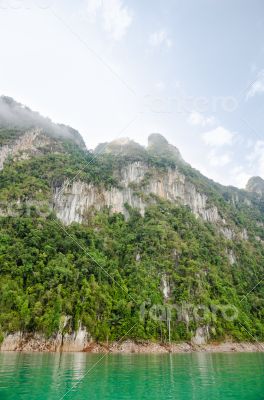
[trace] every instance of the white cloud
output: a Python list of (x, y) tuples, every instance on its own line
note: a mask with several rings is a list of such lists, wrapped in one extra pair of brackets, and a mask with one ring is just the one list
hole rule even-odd
[(258, 175), (259, 175), (262, 177), (264, 177), (264, 141), (258, 140), (255, 144), (252, 152), (248, 155), (247, 159), (251, 162), (252, 166), (256, 172), (253, 174)]
[(172, 45), (172, 41), (165, 30), (161, 30), (151, 33), (149, 39), (149, 44), (154, 47), (164, 46), (168, 48), (170, 48)]
[(87, 11), (88, 15), (92, 21), (93, 20), (96, 18), (98, 10), (99, 11), (101, 7), (102, 9), (103, 1), (104, 0), (88, 0), (87, 3)]
[(114, 39), (118, 40), (122, 38), (126, 34), (127, 30), (131, 24), (133, 19), (133, 15), (131, 11), (126, 7), (124, 7), (121, 0), (108, 0), (104, 2), (104, 9), (103, 13), (104, 23), (105, 30), (112, 35)]
[(91, 20), (95, 21), (97, 17), (102, 19), (103, 27), (106, 32), (110, 34), (113, 39), (118, 40), (122, 39), (126, 34), (129, 27), (132, 23), (133, 19), (133, 12), (129, 8), (124, 5), (122, 0), (87, 0), (87, 11), (88, 15)]
[(206, 132), (202, 134), (202, 139), (206, 145), (208, 145), (214, 147), (219, 147), (225, 145), (232, 145), (235, 134), (236, 133), (232, 132), (221, 126), (218, 127), (210, 131)]
[(155, 88), (160, 91), (163, 91), (164, 90), (166, 86), (164, 82), (163, 81), (159, 81), (155, 84)]
[(225, 166), (231, 162), (231, 154), (229, 153), (218, 154), (213, 150), (209, 153), (208, 157), (210, 165), (218, 167), (222, 167)]
[(189, 122), (191, 125), (202, 126), (208, 126), (212, 125), (216, 123), (216, 121), (215, 117), (211, 116), (212, 117), (207, 117), (200, 113), (196, 111), (195, 111), (191, 113), (189, 117)]
[(258, 74), (257, 78), (251, 86), (247, 93), (246, 98), (248, 99), (255, 96), (257, 94), (259, 94), (264, 93), (264, 70), (261, 70)]
[(241, 166), (236, 166), (231, 170), (229, 176), (230, 174), (232, 184), (240, 188), (245, 188), (248, 181), (252, 175), (251, 175), (245, 171), (245, 168)]

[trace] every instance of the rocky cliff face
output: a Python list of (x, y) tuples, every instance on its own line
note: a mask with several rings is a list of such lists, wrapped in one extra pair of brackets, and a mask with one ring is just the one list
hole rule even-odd
[(34, 128), (19, 135), (18, 138), (1, 147), (0, 150), (0, 170), (3, 169), (4, 164), (10, 156), (14, 161), (21, 159), (27, 159), (34, 156), (40, 155), (44, 150), (51, 152), (58, 150), (63, 147), (52, 138), (44, 134), (43, 129), (38, 128)]
[(7, 336), (0, 347), (1, 352), (15, 351), (20, 352), (84, 352), (105, 354), (106, 353), (125, 353), (123, 354), (136, 353), (147, 354), (152, 353), (156, 354), (173, 353), (200, 352), (244, 352), (264, 352), (264, 344), (259, 342), (255, 343), (243, 342), (238, 343), (231, 341), (220, 343), (207, 344), (208, 336), (208, 329), (206, 325), (197, 329), (196, 333), (191, 342), (171, 343), (157, 343), (145, 341), (136, 342), (131, 340), (127, 340), (110, 343), (100, 343), (92, 341), (86, 337), (85, 340), (82, 333), (80, 336), (80, 340), (76, 340), (74, 334), (69, 341), (69, 345), (63, 346), (61, 339), (56, 337), (47, 339), (42, 335), (34, 334), (23, 334), (19, 332)]
[[(176, 169), (169, 168), (166, 172), (161, 172), (141, 161), (137, 161), (129, 164), (115, 172), (115, 176), (119, 182), (119, 186), (107, 189), (103, 186), (97, 186), (79, 181), (75, 181), (71, 183), (65, 182), (62, 188), (54, 188), (54, 210), (63, 223), (82, 222), (91, 208), (98, 210), (109, 206), (113, 212), (120, 212), (126, 215), (126, 204), (139, 210), (142, 215), (147, 204), (154, 201), (153, 195), (180, 204), (188, 205), (195, 215), (202, 217), (205, 221), (216, 222), (219, 218), (217, 208), (213, 206), (208, 207), (207, 196), (197, 190), (195, 186), (186, 180), (185, 176)], [(42, 128), (33, 128), (14, 137), (0, 148), (0, 170), (4, 167), (4, 163), (10, 158), (16, 161), (26, 159), (40, 155), (45, 151), (50, 153), (63, 152), (62, 143), (53, 137), (45, 133)], [(121, 148), (122, 154), (143, 154), (147, 151), (142, 147), (129, 140), (122, 140), (116, 143), (116, 141), (104, 146), (104, 152), (115, 153)], [(160, 135), (154, 134), (149, 137), (149, 150), (155, 153), (160, 152), (164, 155), (167, 151), (181, 160), (180, 153)]]
[(44, 351), (57, 352), (61, 351), (65, 352), (84, 351), (82, 350), (90, 344), (91, 338), (86, 329), (80, 327), (77, 331), (70, 334), (63, 334), (59, 333), (49, 338), (45, 338), (45, 336), (41, 334), (36, 333), (18, 332), (11, 334), (6, 335), (0, 347), (0, 351), (23, 351), (27, 352), (38, 351)]
[(73, 222), (82, 222), (89, 209), (93, 208), (97, 210), (106, 207), (110, 207), (113, 212), (120, 212), (126, 214), (125, 203), (137, 209), (143, 214), (148, 202), (156, 200), (150, 195), (154, 195), (173, 202), (189, 206), (195, 215), (202, 217), (205, 221), (214, 222), (220, 220), (216, 206), (208, 206), (206, 195), (198, 192), (194, 185), (186, 180), (186, 177), (176, 169), (169, 169), (165, 172), (160, 172), (150, 168), (142, 162), (134, 162), (118, 171), (120, 187), (114, 187), (107, 189), (78, 181), (70, 183), (65, 182), (64, 186), (60, 188), (56, 188), (54, 194), (54, 208), (58, 217), (66, 224)]
[[(147, 204), (155, 201), (155, 196), (174, 202), (174, 203), (189, 206), (195, 215), (200, 217), (209, 222), (216, 222), (220, 220), (219, 214), (216, 206), (208, 206), (208, 199), (206, 195), (198, 191), (194, 184), (188, 181), (185, 175), (179, 172), (178, 168), (169, 168), (165, 171), (161, 171), (153, 167), (142, 161), (136, 161), (127, 165), (115, 172), (115, 176), (119, 182), (119, 186), (108, 189), (79, 181), (64, 183), (63, 187), (54, 189), (54, 208), (58, 217), (67, 225), (73, 222), (82, 222), (85, 218), (91, 208), (98, 210), (108, 206), (112, 211), (127, 214), (125, 204), (138, 209), (143, 216)], [(96, 150), (96, 152), (118, 155), (135, 156), (139, 157), (147, 154), (158, 157), (169, 158), (177, 162), (185, 163), (182, 158), (178, 149), (168, 143), (166, 139), (160, 134), (150, 134), (148, 141), (148, 145), (147, 149), (126, 138), (120, 139), (109, 143), (101, 144)]]
[[(152, 166), (146, 161), (132, 161), (116, 169), (113, 174), (119, 184), (108, 189), (102, 184), (96, 185), (78, 180), (64, 182), (62, 186), (53, 188), (53, 208), (60, 220), (67, 225), (73, 222), (82, 222), (86, 220), (91, 210), (100, 210), (107, 206), (114, 212), (122, 213), (127, 216), (127, 205), (137, 209), (143, 216), (147, 205), (153, 203), (157, 197), (182, 205), (188, 206), (197, 217), (201, 217), (205, 221), (218, 224), (220, 232), (229, 240), (233, 239), (236, 235), (234, 229), (230, 227), (220, 215), (216, 205), (209, 201), (208, 196), (200, 190), (178, 169), (177, 165), (187, 165), (182, 158), (178, 149), (170, 144), (160, 134), (152, 134), (149, 138), (148, 148), (145, 148), (128, 139), (124, 139), (99, 146), (98, 152), (111, 154), (115, 157), (121, 154), (132, 159), (136, 158), (147, 160), (148, 156), (176, 161), (176, 168), (168, 167), (161, 169)], [(5, 142), (0, 149), (0, 171), (3, 167), (5, 162), (10, 158), (16, 161), (38, 156), (44, 153), (60, 153), (65, 151), (61, 141), (45, 132), (42, 128), (33, 128), (14, 136), (11, 140)], [(239, 234), (243, 239), (247, 239), (246, 231)], [(18, 205), (21, 199), (17, 199)], [(5, 208), (3, 215), (7, 213)]]

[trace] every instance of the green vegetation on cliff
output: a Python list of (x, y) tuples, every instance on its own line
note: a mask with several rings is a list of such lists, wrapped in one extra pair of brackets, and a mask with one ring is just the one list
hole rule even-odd
[[(121, 214), (110, 215), (108, 210), (100, 212), (85, 225), (73, 224), (67, 228), (67, 234), (53, 215), (43, 219), (31, 210), (31, 216), (22, 217), (2, 217), (0, 221), (0, 301), (1, 311), (0, 322), (2, 331), (41, 331), (49, 335), (59, 330), (62, 316), (71, 316), (65, 330), (76, 330), (80, 320), (96, 340), (118, 339), (136, 324), (129, 336), (139, 339), (151, 339), (160, 340), (168, 335), (166, 321), (155, 320), (148, 314), (153, 304), (163, 304), (164, 300), (161, 290), (162, 275), (170, 282), (171, 291), (167, 304), (206, 306), (207, 312), (197, 321), (193, 320), (190, 309), (190, 323), (177, 320), (176, 315), (172, 315), (171, 330), (172, 339), (177, 340), (189, 339), (199, 325), (211, 325), (211, 336), (220, 339), (230, 335), (238, 340), (250, 339), (247, 330), (257, 338), (264, 338), (263, 314), (263, 290), (259, 287), (245, 298), (244, 297), (258, 282), (263, 275), (264, 253), (261, 247), (253, 247), (248, 243), (240, 242), (233, 246), (236, 254), (240, 254), (239, 261), (230, 267), (225, 249), (232, 244), (224, 241), (211, 226), (198, 220), (185, 207), (177, 207), (165, 202), (149, 207), (143, 218), (135, 211), (130, 209), (130, 217), (127, 222)], [(236, 320), (230, 322), (224, 318), (221, 308), (231, 304), (240, 311)], [(144, 320), (140, 315), (140, 307), (146, 302)]]

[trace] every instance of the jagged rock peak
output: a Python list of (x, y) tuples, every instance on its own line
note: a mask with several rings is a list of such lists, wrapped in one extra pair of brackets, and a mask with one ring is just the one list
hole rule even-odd
[(256, 193), (263, 196), (264, 194), (264, 181), (261, 177), (257, 176), (253, 177), (251, 177), (248, 182), (246, 186), (246, 190), (250, 192)]
[(147, 148), (126, 137), (116, 139), (110, 142), (101, 143), (95, 148), (94, 152), (98, 154), (99, 153), (105, 153), (118, 155), (141, 156), (145, 155), (148, 153), (153, 154), (159, 157), (172, 158), (177, 161), (183, 161), (183, 160), (179, 151), (176, 147), (170, 144), (165, 137), (158, 133), (154, 133), (148, 136), (148, 144)]
[(68, 126), (61, 124), (57, 124), (48, 118), (44, 117), (37, 112), (33, 111), (26, 106), (14, 100), (13, 98), (5, 96), (0, 96), (0, 128), (5, 129), (13, 129), (17, 130), (18, 134), (24, 131), (35, 129), (41, 129), (48, 135), (55, 138), (70, 140), (82, 148), (85, 148), (85, 144), (82, 137), (79, 132)]
[(96, 147), (94, 152), (97, 153), (105, 153), (119, 155), (139, 155), (145, 153), (146, 151), (144, 147), (132, 140), (126, 137), (122, 137), (124, 138), (119, 138), (112, 141), (108, 143), (101, 143)]
[(183, 161), (181, 154), (177, 147), (174, 146), (170, 144), (164, 136), (158, 133), (152, 133), (148, 138), (148, 150), (158, 155), (165, 156), (163, 157), (169, 156), (173, 157), (173, 158), (178, 160)]
[(148, 147), (159, 146), (165, 146), (169, 145), (169, 143), (166, 138), (162, 135), (158, 133), (153, 133), (149, 135), (148, 140)]

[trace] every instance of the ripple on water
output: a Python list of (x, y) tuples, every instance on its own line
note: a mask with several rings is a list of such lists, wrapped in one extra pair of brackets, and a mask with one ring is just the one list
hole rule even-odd
[(199, 353), (188, 354), (144, 355), (106, 355), (103, 359), (101, 355), (81, 353), (42, 354), (0, 353), (0, 400), (35, 400), (58, 400), (72, 388), (65, 399), (90, 400), (104, 399), (109, 400), (143, 399), (160, 400), (166, 399), (189, 400), (202, 399), (264, 400), (264, 354), (259, 353), (221, 354)]

